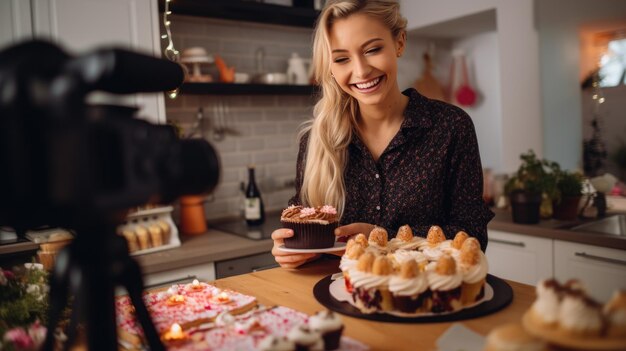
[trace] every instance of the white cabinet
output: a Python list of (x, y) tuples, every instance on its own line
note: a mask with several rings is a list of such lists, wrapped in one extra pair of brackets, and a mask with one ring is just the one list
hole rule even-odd
[(30, 2), (22, 0), (2, 0), (0, 3), (0, 49), (23, 40), (28, 39), (32, 37), (31, 10)]
[[(59, 44), (72, 54), (79, 54), (97, 47), (113, 45), (160, 57), (160, 45), (158, 0), (32, 0), (32, 21), (33, 33), (34, 37), (49, 39)], [(138, 94), (134, 96), (124, 98), (100, 95), (90, 96), (90, 101), (122, 103), (135, 105), (141, 107), (140, 116), (155, 123), (165, 123), (164, 97), (162, 93)]]
[(527, 284), (534, 285), (540, 280), (544, 278), (549, 278), (553, 276), (553, 244), (552, 239), (548, 239), (510, 233), (501, 231), (489, 230), (489, 240), (486, 252), (489, 264), (489, 272), (498, 277)]
[(165, 271), (144, 275), (144, 284), (146, 287), (164, 285), (169, 285), (179, 283), (186, 278), (193, 276), (196, 279), (206, 282), (214, 281), (216, 278), (214, 262), (212, 262), (202, 264)]
[(564, 282), (569, 279), (576, 278), (582, 281), (592, 296), (599, 301), (607, 301), (615, 289), (626, 289), (626, 251), (557, 240), (554, 240), (554, 258), (555, 276), (559, 281)]

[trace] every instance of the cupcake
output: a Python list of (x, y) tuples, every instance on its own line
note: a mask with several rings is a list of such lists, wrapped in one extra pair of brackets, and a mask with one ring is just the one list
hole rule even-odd
[(370, 233), (368, 238), (368, 242), (369, 246), (376, 249), (381, 252), (386, 254), (388, 247), (388, 233), (386, 229), (381, 227), (375, 226)]
[(519, 324), (511, 323), (497, 327), (487, 334), (484, 351), (501, 351), (505, 350), (518, 351), (544, 351), (548, 350), (547, 345), (541, 340), (527, 333), (523, 327)]
[(258, 351), (290, 351), (295, 350), (295, 343), (287, 338), (286, 336), (268, 335), (261, 340), (257, 346)]
[(433, 226), (429, 229), (426, 240), (422, 243), (420, 247), (425, 256), (431, 261), (438, 261), (443, 254), (444, 253), (440, 247), (440, 246), (446, 239), (444, 234), (442, 230), (439, 226)]
[(344, 328), (343, 324), (339, 315), (331, 311), (327, 310), (318, 312), (309, 318), (308, 323), (313, 330), (321, 334), (324, 341), (324, 350), (334, 350), (339, 348), (341, 336)]
[(359, 244), (354, 241), (354, 239), (350, 239), (347, 244), (345, 253), (342, 257), (340, 262), (339, 267), (343, 274), (344, 278), (345, 286), (348, 293), (352, 293), (352, 286), (350, 280), (350, 270), (354, 269), (360, 256), (365, 252), (363, 247)]
[(410, 250), (416, 250), (425, 239), (423, 238), (414, 236), (412, 229), (409, 225), (404, 225), (399, 228), (395, 238), (389, 241), (389, 246), (395, 250), (399, 249)]
[(309, 326), (305, 324), (300, 325), (296, 326), (289, 331), (287, 338), (295, 344), (295, 350), (300, 351), (314, 351), (312, 350), (320, 351), (324, 350), (324, 342), (321, 336), (318, 332), (312, 330)]
[(413, 260), (407, 260), (400, 265), (400, 273), (392, 276), (389, 282), (389, 289), (392, 295), (394, 308), (402, 312), (409, 313), (413, 313), (425, 310), (429, 310), (428, 302), (430, 294), (428, 289), (429, 285), (425, 273), (420, 271), (417, 261)]
[(530, 315), (533, 322), (540, 328), (552, 328), (557, 327), (559, 315), (561, 287), (557, 281), (553, 279), (545, 280), (538, 283), (536, 289), (536, 293), (537, 297), (530, 309)]
[(603, 313), (608, 323), (607, 336), (612, 337), (626, 338), (626, 291), (622, 290), (623, 291), (615, 291), (610, 300), (603, 306)]
[(432, 290), (432, 306), (431, 311), (435, 313), (456, 311), (462, 307), (461, 300), (461, 293), (462, 275), (458, 272), (455, 261), (450, 255), (444, 254), (437, 262), (434, 270), (427, 272), (430, 289)]
[(462, 275), (463, 279), (461, 290), (461, 301), (464, 306), (470, 305), (479, 300), (484, 296), (484, 289), (488, 268), (487, 259), (481, 250), (478, 240), (474, 238), (469, 238), (464, 241), (459, 254), (459, 269)]
[(563, 296), (559, 309), (559, 325), (560, 329), (570, 335), (578, 337), (596, 337), (600, 335), (603, 329), (603, 318), (601, 305), (583, 293), (576, 291), (566, 291)]
[[(364, 313), (371, 313), (382, 310), (389, 310), (392, 305), (391, 298), (388, 288), (389, 275), (392, 270), (392, 265), (388, 258), (381, 256), (377, 256), (372, 252), (365, 252), (359, 259), (355, 268), (350, 271), (350, 277), (353, 288), (352, 297), (357, 308)], [(374, 273), (374, 267), (377, 260), (379, 262), (376, 266), (377, 274)], [(388, 266), (379, 259), (384, 257)]]
[(281, 222), (284, 228), (292, 229), (294, 233), (292, 237), (284, 239), (285, 248), (305, 249), (324, 248), (328, 248), (333, 246), (335, 242), (334, 230), (338, 227), (338, 220), (337, 213), (335, 208), (327, 205), (314, 208), (310, 207), (295, 206), (291, 205), (281, 213)]

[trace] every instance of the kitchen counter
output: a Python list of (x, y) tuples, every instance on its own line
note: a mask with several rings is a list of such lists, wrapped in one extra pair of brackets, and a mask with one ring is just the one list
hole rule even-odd
[[(369, 345), (372, 350), (435, 350), (436, 340), (454, 323), (460, 323), (480, 334), (485, 335), (496, 326), (511, 322), (521, 322), (522, 315), (531, 305), (535, 298), (534, 287), (519, 283), (508, 281), (509, 285), (513, 288), (514, 296), (512, 303), (504, 309), (493, 314), (473, 319), (455, 322), (433, 323), (391, 323), (366, 320), (342, 315), (345, 326), (344, 334)], [(313, 296), (313, 288), (316, 283), (327, 275), (338, 272), (339, 259), (323, 259), (306, 265), (297, 270), (278, 268), (221, 279), (212, 283), (221, 288), (227, 288), (257, 297), (260, 303), (268, 305), (283, 305), (310, 314), (325, 309)]]
[(586, 222), (581, 220), (571, 221), (564, 221), (552, 219), (546, 220), (542, 220), (537, 224), (523, 224), (513, 223), (510, 211), (494, 209), (495, 216), (488, 225), (488, 230), (496, 230), (525, 235), (573, 242), (623, 250), (626, 250), (626, 237), (622, 237), (614, 235), (597, 233), (591, 233), (572, 231), (567, 229)]

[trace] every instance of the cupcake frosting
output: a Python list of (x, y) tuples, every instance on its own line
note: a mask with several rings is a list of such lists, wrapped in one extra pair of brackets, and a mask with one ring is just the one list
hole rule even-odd
[(295, 349), (295, 345), (293, 341), (290, 340), (283, 336), (272, 335), (268, 335), (259, 342), (258, 347), (259, 351), (291, 351)]
[(398, 275), (392, 276), (389, 281), (389, 291), (396, 295), (407, 296), (417, 295), (424, 292), (429, 286), (428, 280), (425, 274), (419, 274), (418, 276), (411, 278), (404, 278)]
[(400, 264), (409, 260), (414, 260), (419, 264), (424, 264), (427, 262), (427, 258), (422, 252), (416, 251), (402, 250), (398, 250), (393, 253), (393, 256), (399, 265)]
[(302, 324), (291, 329), (288, 334), (288, 339), (299, 345), (303, 345), (313, 347), (321, 342), (323, 345), (323, 340), (318, 332), (313, 331), (308, 325)]
[(281, 221), (292, 222), (310, 222), (324, 224), (332, 223), (338, 221), (337, 213), (334, 207), (327, 205), (315, 207), (316, 208), (311, 207), (295, 206), (293, 205), (283, 210), (281, 217)]
[(435, 291), (446, 291), (451, 290), (457, 288), (461, 285), (463, 278), (458, 272), (450, 275), (439, 274), (434, 270), (427, 274), (428, 278), (428, 282), (431, 289)]
[(599, 331), (602, 326), (602, 316), (599, 304), (587, 297), (578, 293), (566, 293), (560, 306), (559, 311), (559, 320), (562, 326), (569, 330), (580, 331)]
[(486, 277), (488, 270), (488, 262), (484, 254), (481, 254), (478, 264), (470, 265), (464, 264), (460, 264), (459, 268), (463, 277), (463, 282), (471, 284), (476, 283), (480, 281)]
[(537, 285), (536, 290), (537, 298), (531, 308), (542, 318), (544, 322), (553, 323), (558, 321), (560, 304), (558, 288), (559, 289), (558, 282), (552, 279), (542, 281)]
[(352, 285), (356, 288), (372, 289), (373, 288), (384, 286), (389, 282), (389, 275), (375, 275), (371, 273), (363, 272), (357, 269), (353, 269), (355, 270), (350, 271), (350, 280)]
[(325, 311), (321, 311), (316, 313), (310, 317), (308, 323), (311, 328), (315, 331), (322, 333), (330, 332), (331, 331), (335, 331), (341, 328), (343, 324), (340, 317), (335, 313), (331, 311), (327, 310)]

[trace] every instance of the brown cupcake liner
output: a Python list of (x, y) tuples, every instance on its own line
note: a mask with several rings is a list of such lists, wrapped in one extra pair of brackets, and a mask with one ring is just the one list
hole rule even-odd
[(316, 249), (333, 247), (335, 242), (335, 237), (334, 230), (339, 226), (337, 222), (327, 224), (311, 223), (301, 223), (281, 221), (283, 227), (293, 230), (294, 234), (293, 237), (284, 239), (284, 244), (286, 248), (301, 249)]
[(339, 329), (332, 331), (327, 332), (322, 334), (322, 336), (324, 340), (324, 350), (334, 350), (338, 349), (340, 345), (340, 341), (344, 326), (342, 325)]

